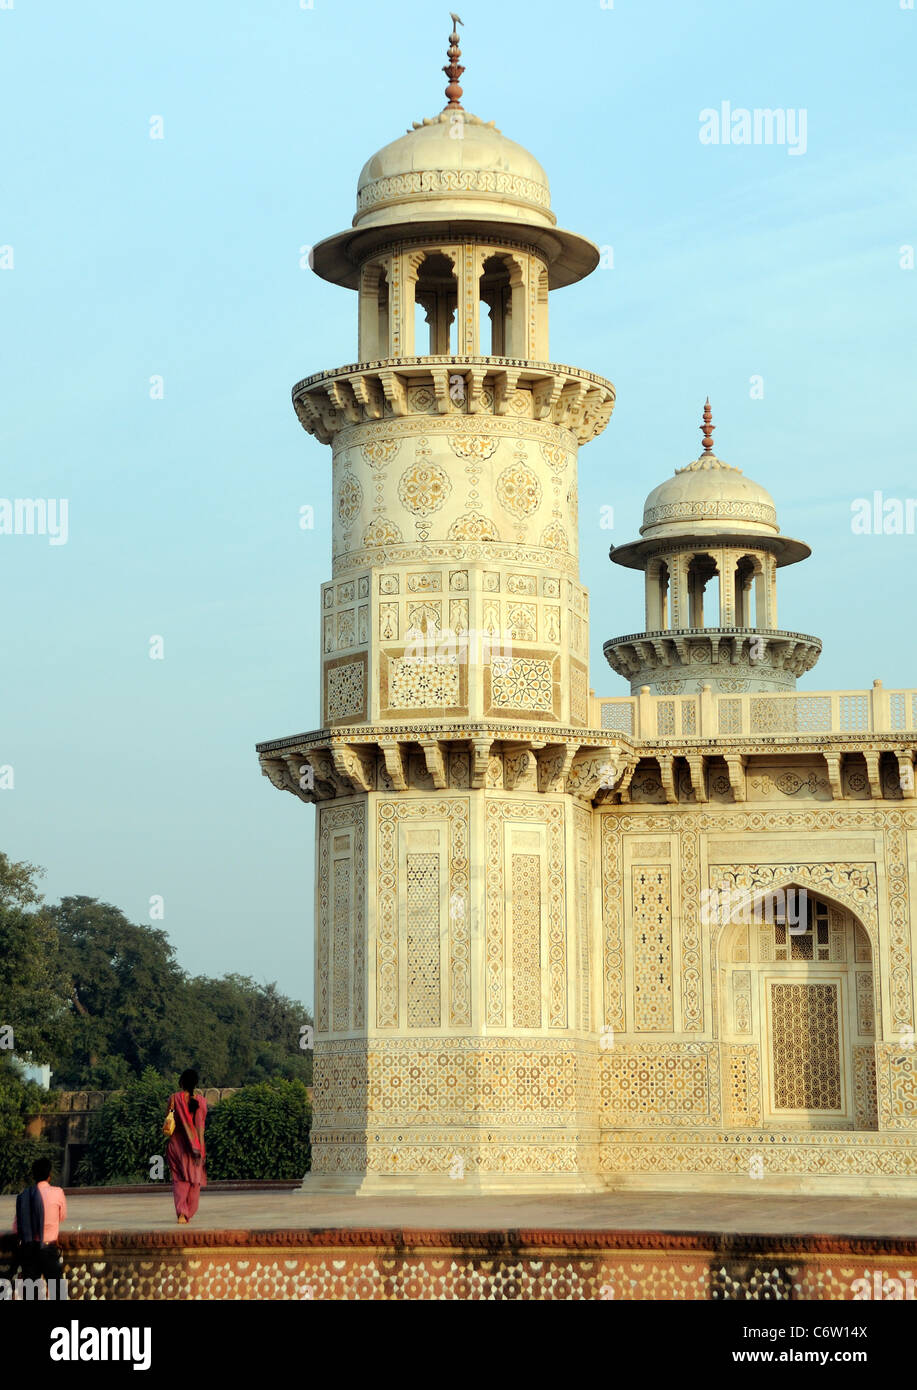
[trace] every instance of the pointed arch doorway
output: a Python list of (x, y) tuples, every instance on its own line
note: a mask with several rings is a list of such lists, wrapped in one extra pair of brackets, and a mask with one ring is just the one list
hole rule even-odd
[(718, 1009), (721, 1040), (735, 1053), (755, 1063), (742, 1074), (755, 1077), (757, 1094), (733, 1099), (733, 1123), (783, 1129), (876, 1129), (875, 1042), (877, 1031), (877, 997), (872, 946), (864, 926), (850, 909), (822, 895), (789, 883), (784, 889), (752, 896), (721, 930), (718, 945)]

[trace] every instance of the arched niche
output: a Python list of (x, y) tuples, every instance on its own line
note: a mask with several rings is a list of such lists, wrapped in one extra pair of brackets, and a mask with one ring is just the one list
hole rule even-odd
[(720, 910), (728, 916), (714, 934), (713, 953), (718, 1034), (728, 1054), (751, 1054), (760, 1094), (749, 1109), (762, 1127), (800, 1129), (876, 1129), (875, 1038), (881, 1034), (880, 997), (874, 947), (865, 922), (847, 905), (791, 880), (731, 893), (728, 901), (720, 899)]

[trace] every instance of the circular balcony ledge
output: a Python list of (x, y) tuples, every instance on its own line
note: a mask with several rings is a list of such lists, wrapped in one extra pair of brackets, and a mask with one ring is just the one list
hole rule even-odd
[[(338, 432), (349, 425), (404, 417), (410, 414), (442, 416), (492, 415), (544, 420), (571, 430), (581, 445), (596, 437), (607, 425), (615, 404), (615, 387), (604, 378), (571, 366), (502, 357), (455, 355), (394, 358), (342, 367), (302, 379), (292, 390), (293, 406), (304, 429), (324, 443), (331, 443)], [(426, 388), (430, 395), (421, 406), (415, 389)]]
[[(725, 666), (744, 667), (766, 680), (768, 671), (785, 672), (796, 678), (813, 667), (822, 649), (822, 641), (815, 636), (791, 631), (732, 627), (648, 631), (610, 639), (602, 646), (606, 659), (614, 671), (635, 683), (650, 683), (651, 674), (666, 669), (691, 668), (697, 676)], [(753, 644), (760, 644), (760, 649), (753, 652)]]

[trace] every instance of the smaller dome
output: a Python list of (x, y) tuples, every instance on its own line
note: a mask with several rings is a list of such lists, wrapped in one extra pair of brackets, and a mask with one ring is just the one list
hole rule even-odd
[(740, 532), (773, 536), (779, 533), (774, 500), (765, 488), (744, 475), (741, 470), (723, 461), (711, 453), (705, 453), (654, 489), (647, 497), (640, 534), (649, 540), (672, 536)]

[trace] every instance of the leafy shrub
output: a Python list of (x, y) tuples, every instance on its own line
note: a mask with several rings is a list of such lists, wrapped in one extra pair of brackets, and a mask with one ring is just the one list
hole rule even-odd
[(260, 1180), (301, 1178), (310, 1167), (310, 1143), (311, 1108), (305, 1085), (300, 1080), (276, 1079), (241, 1089), (208, 1112), (206, 1135), (207, 1172), (209, 1180)]
[(32, 1163), (42, 1156), (50, 1158), (58, 1173), (61, 1155), (58, 1147), (47, 1141), (26, 1137), (27, 1122), (35, 1117), (52, 1097), (33, 1081), (24, 1081), (6, 1058), (0, 1062), (0, 1192), (19, 1191), (31, 1181), (30, 1171)]
[(32, 1182), (31, 1167), (38, 1159), (47, 1158), (52, 1162), (52, 1182), (60, 1182), (62, 1153), (58, 1146), (46, 1140), (29, 1137), (0, 1143), (0, 1193), (18, 1193)]
[(153, 1155), (164, 1155), (167, 1141), (161, 1132), (169, 1097), (178, 1086), (148, 1067), (139, 1078), (129, 1084), (123, 1091), (110, 1096), (91, 1118), (87, 1153), (78, 1170), (79, 1181), (99, 1185), (150, 1182), (150, 1162)]

